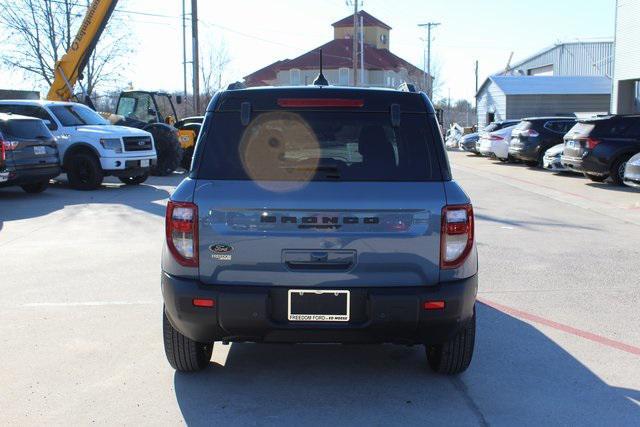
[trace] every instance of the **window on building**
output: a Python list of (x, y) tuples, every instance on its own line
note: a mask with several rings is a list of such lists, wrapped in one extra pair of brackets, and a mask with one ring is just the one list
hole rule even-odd
[(291, 69), (290, 72), (290, 84), (294, 86), (300, 85), (301, 83), (301, 73), (299, 69)]
[(527, 75), (534, 76), (553, 76), (554, 74), (554, 69), (553, 65), (545, 65), (547, 66), (543, 66), (534, 68), (527, 70)]
[(339, 71), (339, 85), (344, 86), (348, 86), (349, 84), (349, 78), (350, 72), (349, 68), (340, 68)]
[(395, 80), (394, 76), (392, 72), (387, 72), (386, 77), (386, 86), (389, 87), (393, 87), (394, 85), (394, 80)]

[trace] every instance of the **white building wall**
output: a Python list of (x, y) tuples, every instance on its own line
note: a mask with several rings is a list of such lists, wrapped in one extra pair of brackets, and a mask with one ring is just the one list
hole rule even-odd
[(616, 114), (625, 114), (640, 113), (640, 0), (617, 0), (616, 9), (616, 31), (613, 91), (611, 110)]

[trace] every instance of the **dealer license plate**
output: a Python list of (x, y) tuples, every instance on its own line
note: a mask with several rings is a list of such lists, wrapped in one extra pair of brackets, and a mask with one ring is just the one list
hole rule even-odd
[(141, 160), (140, 162), (140, 166), (143, 167), (149, 167), (150, 163), (151, 162), (147, 159), (145, 160)]
[(35, 146), (34, 149), (34, 154), (37, 155), (45, 155), (46, 153), (46, 147), (42, 146)]
[(288, 291), (288, 321), (327, 322), (348, 322), (350, 318), (350, 291), (344, 290), (309, 290), (293, 289)]

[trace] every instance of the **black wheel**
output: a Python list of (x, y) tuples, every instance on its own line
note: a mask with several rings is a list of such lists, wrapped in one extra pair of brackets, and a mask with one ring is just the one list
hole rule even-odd
[(41, 181), (39, 182), (27, 184), (22, 185), (21, 188), (26, 192), (31, 194), (35, 194), (43, 192), (47, 189), (49, 182), (47, 181)]
[(598, 182), (600, 183), (605, 181), (608, 177), (607, 175), (599, 176), (601, 175), (595, 175), (587, 173), (583, 173), (584, 176), (594, 182)]
[(66, 166), (69, 183), (72, 188), (85, 191), (97, 189), (101, 185), (104, 178), (104, 175), (98, 160), (94, 155), (87, 153), (79, 153), (73, 155), (68, 161)]
[(613, 162), (610, 171), (610, 176), (613, 184), (620, 186), (624, 185), (624, 174), (626, 165), (631, 156), (627, 155), (620, 158)]
[(475, 341), (476, 321), (475, 310), (473, 317), (469, 319), (460, 331), (449, 341), (443, 344), (426, 346), (426, 355), (428, 363), (432, 370), (438, 373), (450, 375), (458, 374), (465, 371), (468, 367), (472, 359)]
[(119, 177), (119, 180), (123, 183), (127, 185), (138, 185), (143, 183), (148, 179), (149, 175), (148, 171), (142, 175), (130, 177)]
[(196, 342), (188, 338), (173, 328), (166, 315), (163, 308), (163, 329), (164, 345), (166, 356), (170, 365), (178, 371), (185, 372), (191, 372), (203, 370), (208, 366), (211, 358), (213, 347), (213, 343), (205, 344)]
[(144, 129), (153, 135), (157, 156), (157, 163), (151, 169), (151, 175), (158, 176), (165, 176), (174, 172), (181, 164), (183, 151), (180, 144), (177, 132), (174, 128), (164, 124), (153, 124)]

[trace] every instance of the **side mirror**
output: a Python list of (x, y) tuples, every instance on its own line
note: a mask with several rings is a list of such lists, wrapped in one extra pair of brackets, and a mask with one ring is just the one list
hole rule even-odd
[(182, 95), (176, 95), (176, 102), (178, 105), (182, 104), (182, 100), (183, 101)]

